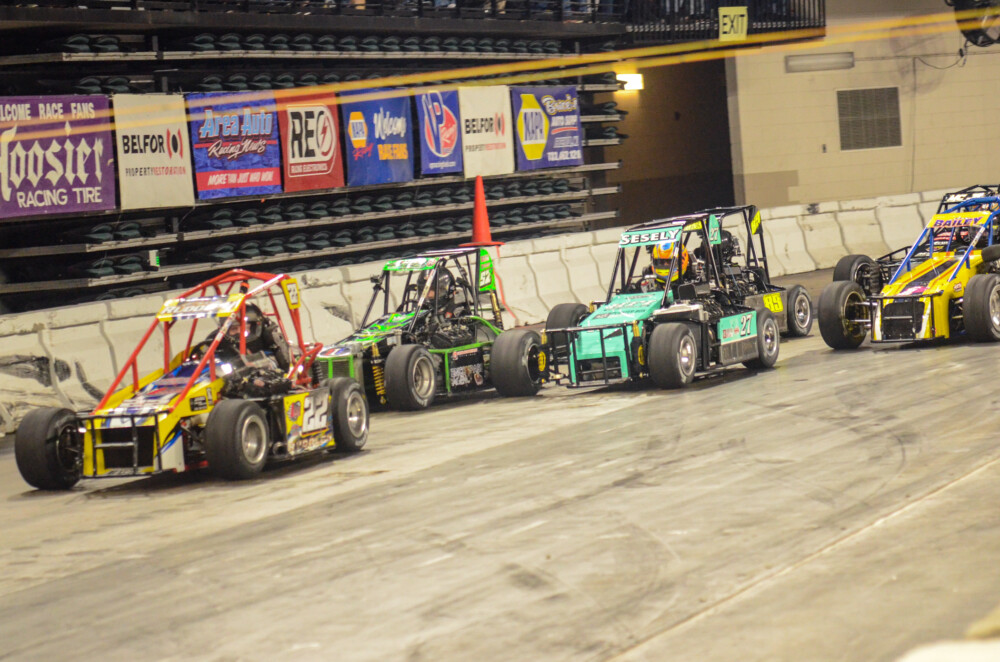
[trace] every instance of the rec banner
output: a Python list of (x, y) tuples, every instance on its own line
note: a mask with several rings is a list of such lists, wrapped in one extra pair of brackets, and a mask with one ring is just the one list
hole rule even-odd
[(459, 172), (463, 171), (462, 145), (460, 137), (458, 91), (431, 91), (415, 95), (421, 150), (420, 170), (422, 175)]
[(108, 99), (104, 96), (71, 95), (59, 96), (0, 97), (0, 217), (11, 217), (106, 210), (115, 208), (115, 179)]
[(122, 209), (190, 206), (194, 204), (189, 138), (187, 128), (185, 101), (183, 95), (147, 94), (138, 95), (121, 94), (112, 96), (115, 119), (117, 165)]
[(199, 199), (281, 193), (281, 159), (275, 101), (272, 94), (260, 99), (257, 92), (252, 99), (245, 93), (188, 94), (187, 98), (193, 147), (192, 151)]
[(511, 124), (511, 110), (509, 89), (505, 85), (458, 89), (462, 134), (461, 138), (463, 150), (464, 172), (466, 177), (509, 174), (514, 171), (513, 142), (513, 130)]
[[(365, 101), (348, 101), (348, 95), (342, 95), (341, 112), (344, 127), (348, 185), (353, 186), (412, 181), (414, 175), (412, 145), (410, 98), (406, 96)], [(360, 94), (370, 94), (379, 90), (365, 90)]]
[(520, 87), (510, 87), (518, 141), (516, 150), (518, 170), (529, 170), (549, 167), (583, 165), (580, 116), (577, 92), (575, 86), (547, 87)]
[(289, 192), (344, 187), (344, 169), (339, 142), (339, 128), (338, 115), (333, 94), (327, 93), (319, 96), (299, 97), (279, 105), (278, 116), (282, 140), (284, 190)]

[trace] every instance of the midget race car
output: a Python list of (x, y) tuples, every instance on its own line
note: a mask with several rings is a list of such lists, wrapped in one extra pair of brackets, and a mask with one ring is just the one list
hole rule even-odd
[[(416, 256), (388, 261), (373, 279), (373, 294), (359, 328), (353, 334), (319, 352), (313, 369), (317, 378), (347, 376), (363, 384), (370, 400), (397, 410), (416, 410), (428, 407), (436, 398), (494, 387), (502, 396), (534, 395), (542, 383), (539, 371), (518, 367), (523, 363), (536, 366), (541, 343), (537, 333), (520, 330), (504, 331), (492, 259), (484, 248), (457, 248), (427, 251)], [(511, 356), (510, 367), (495, 369), (493, 362), (498, 357)]]
[(819, 327), (824, 341), (833, 349), (853, 349), (860, 346), (870, 331), (872, 343), (899, 343), (965, 336), (977, 341), (1000, 341), (1000, 241), (1000, 196), (979, 194), (992, 191), (987, 187), (974, 187), (945, 195), (937, 213), (933, 215), (913, 244), (873, 260), (865, 255), (848, 255), (839, 260), (834, 270), (834, 281), (825, 287), (819, 300)]
[[(287, 275), (230, 270), (164, 303), (132, 354), (94, 410), (79, 414), (63, 408), (39, 408), (28, 413), (20, 423), (15, 436), (15, 461), (24, 480), (39, 489), (70, 489), (79, 479), (140, 476), (205, 468), (226, 479), (245, 479), (258, 475), (267, 462), (294, 458), (323, 450), (360, 451), (368, 437), (368, 405), (362, 388), (350, 378), (314, 381), (311, 366), (323, 345), (304, 341), (299, 315), (301, 303), (297, 280)], [(175, 326), (183, 328), (181, 351), (171, 353)], [(295, 344), (287, 344), (288, 329), (280, 313), (283, 309), (295, 335)], [(140, 378), (140, 362), (151, 365), (161, 363), (159, 368)], [(208, 337), (199, 342), (198, 326), (203, 319)], [(149, 342), (160, 329), (163, 343)]]
[[(724, 256), (720, 214), (702, 213), (651, 222), (630, 228), (622, 234), (606, 301), (593, 303), (591, 310), (581, 304), (559, 304), (550, 312), (543, 335), (542, 379), (575, 387), (607, 385), (650, 378), (661, 388), (675, 388), (689, 385), (696, 375), (712, 372), (739, 363), (752, 368), (772, 368), (779, 354), (780, 333), (778, 320), (761, 297), (758, 308), (743, 302), (749, 293), (733, 289), (732, 271), (727, 279), (724, 268), (731, 256)], [(655, 271), (650, 258), (659, 252), (669, 255)], [(759, 275), (748, 280), (758, 282)]]

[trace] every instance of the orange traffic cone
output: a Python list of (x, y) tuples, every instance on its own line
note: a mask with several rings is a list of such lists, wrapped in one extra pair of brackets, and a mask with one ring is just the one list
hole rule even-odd
[(503, 242), (496, 242), (492, 240), (485, 197), (483, 181), (481, 176), (477, 176), (475, 181), (474, 204), (472, 235), (472, 241), (469, 243), (461, 244), (462, 247), (472, 247), (495, 246), (503, 245)]

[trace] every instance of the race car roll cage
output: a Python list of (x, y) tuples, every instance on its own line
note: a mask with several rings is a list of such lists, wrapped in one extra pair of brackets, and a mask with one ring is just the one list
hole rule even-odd
[[(173, 403), (162, 415), (171, 415), (184, 399), (207, 366), (212, 382), (216, 379), (215, 352), (234, 322), (239, 324), (240, 333), (239, 352), (242, 357), (246, 355), (246, 326), (245, 313), (247, 301), (262, 292), (266, 292), (281, 333), (288, 338), (273, 291), (275, 284), (285, 288), (284, 282), (290, 281), (295, 295), (286, 292), (285, 296), (300, 297), (297, 281), (287, 275), (233, 269), (210, 279), (184, 292), (176, 298), (178, 302), (209, 298), (213, 292), (215, 296), (236, 296), (233, 308), (219, 329), (183, 388), (173, 399)], [(163, 374), (173, 369), (170, 340), (170, 331), (178, 321), (188, 319), (193, 321), (180, 362), (187, 360), (190, 355), (199, 320), (207, 315), (180, 314), (170, 319), (161, 319), (159, 315), (149, 327), (105, 394), (88, 418), (102, 418), (97, 413), (108, 403), (128, 373), (132, 373), (132, 394), (142, 389), (138, 369), (138, 357), (157, 327), (162, 324), (164, 348)], [(289, 306), (285, 301), (296, 335), (297, 356), (285, 375), (297, 385), (309, 383), (311, 379), (308, 367), (322, 349), (322, 343), (305, 343), (302, 331), (298, 305)], [(251, 281), (261, 281), (256, 287), (250, 288)]]

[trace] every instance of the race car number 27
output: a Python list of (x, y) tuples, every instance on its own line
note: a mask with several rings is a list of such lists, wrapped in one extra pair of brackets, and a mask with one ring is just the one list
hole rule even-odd
[(778, 313), (783, 310), (783, 305), (781, 299), (780, 293), (771, 293), (764, 295), (763, 299), (764, 305), (773, 312)]

